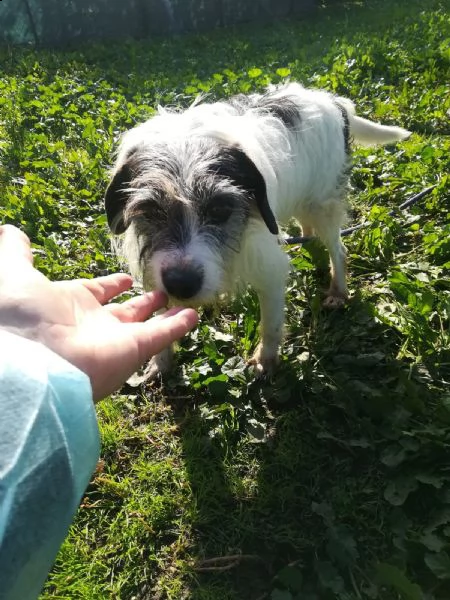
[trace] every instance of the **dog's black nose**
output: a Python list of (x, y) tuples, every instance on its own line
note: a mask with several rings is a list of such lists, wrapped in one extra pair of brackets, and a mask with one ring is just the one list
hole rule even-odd
[(203, 267), (196, 265), (184, 265), (182, 266), (173, 266), (165, 268), (161, 271), (162, 281), (168, 294), (179, 299), (184, 300), (194, 297), (200, 290), (203, 283)]

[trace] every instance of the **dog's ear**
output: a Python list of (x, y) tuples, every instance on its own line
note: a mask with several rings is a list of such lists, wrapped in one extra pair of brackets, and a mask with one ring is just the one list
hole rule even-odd
[(124, 212), (128, 198), (129, 193), (127, 189), (135, 175), (135, 165), (136, 167), (135, 153), (131, 152), (127, 157), (125, 161), (115, 172), (112, 179), (107, 188), (105, 195), (104, 202), (107, 219), (109, 227), (113, 234), (118, 235), (124, 233), (127, 227), (124, 220)]
[(266, 225), (271, 233), (275, 235), (279, 233), (277, 222), (268, 202), (265, 180), (253, 161), (249, 158), (245, 152), (238, 147), (234, 146), (226, 149), (225, 153), (221, 156), (215, 172), (220, 175), (230, 178), (235, 184), (249, 192), (254, 199), (257, 207)]

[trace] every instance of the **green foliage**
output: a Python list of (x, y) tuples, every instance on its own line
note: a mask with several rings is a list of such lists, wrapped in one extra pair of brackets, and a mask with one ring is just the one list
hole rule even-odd
[[(128, 389), (99, 405), (103, 458), (43, 593), (43, 598), (97, 599), (290, 600), (447, 600), (450, 596), (450, 324), (449, 118), (449, 21), (443, 2), (370, 1), (323, 8), (314, 20), (162, 40), (91, 46), (65, 52), (2, 49), (0, 83), (0, 219), (20, 225), (32, 239), (37, 268), (56, 279), (104, 274), (119, 267), (111, 253), (102, 202), (115, 142), (119, 133), (153, 114), (159, 103), (186, 107), (199, 92), (213, 99), (257, 90), (289, 78), (351, 97), (362, 114), (412, 129), (412, 138), (391, 148), (355, 148), (351, 221), (372, 223), (347, 239), (351, 301), (341, 313), (323, 313), (320, 292), (326, 285), (328, 256), (318, 242), (290, 251), (293, 270), (287, 293), (287, 333), (280, 367), (271, 380), (256, 381), (245, 363), (258, 341), (259, 306), (250, 291), (215, 315), (204, 314), (197, 330), (180, 344), (177, 368), (163, 386), (154, 384), (131, 394)], [(388, 213), (411, 195), (435, 183), (435, 189), (414, 208), (393, 218)], [(201, 569), (213, 557), (220, 557), (225, 568)]]

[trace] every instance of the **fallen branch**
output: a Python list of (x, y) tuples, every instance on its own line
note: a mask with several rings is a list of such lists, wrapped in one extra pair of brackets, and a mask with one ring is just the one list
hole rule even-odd
[[(388, 213), (391, 216), (395, 216), (398, 211), (404, 210), (415, 204), (434, 189), (437, 185), (436, 184), (423, 190), (410, 198), (393, 210)], [(317, 238), (314, 236), (299, 236), (297, 237), (290, 237), (282, 239), (281, 243), (285, 245), (291, 245), (302, 244)], [(364, 222), (343, 230), (341, 232), (341, 237), (345, 237), (362, 228), (370, 226), (371, 222)]]
[(237, 566), (242, 562), (246, 560), (250, 560), (262, 562), (262, 559), (256, 555), (234, 554), (236, 555), (220, 556), (202, 560), (197, 563), (194, 568), (196, 572), (220, 572), (229, 570)]

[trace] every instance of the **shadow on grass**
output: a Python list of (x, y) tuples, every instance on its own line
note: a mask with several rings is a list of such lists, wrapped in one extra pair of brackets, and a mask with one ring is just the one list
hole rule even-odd
[[(396, 526), (395, 501), (385, 499), (390, 477), (381, 453), (393, 443), (401, 429), (424, 413), (425, 404), (431, 396), (430, 383), (405, 362), (396, 359), (400, 343), (392, 331), (374, 320), (365, 304), (357, 298), (343, 313), (306, 315), (302, 324), (292, 325), (286, 345), (290, 355), (270, 382), (253, 382), (248, 389), (248, 395), (237, 402), (231, 399), (235, 417), (232, 424), (223, 421), (220, 431), (208, 417), (204, 402), (183, 412), (179, 428), (185, 463), (196, 505), (197, 564), (191, 584), (192, 599), (254, 600), (270, 597), (271, 590), (278, 586), (322, 600), (335, 599), (337, 590), (348, 591), (348, 598), (371, 597), (377, 590), (375, 566), (392, 555)], [(308, 349), (295, 341), (305, 336), (304, 327), (309, 329)], [(411, 501), (410, 509), (420, 523), (422, 510)], [(387, 600), (392, 596), (384, 589), (383, 598)], [(286, 584), (286, 566), (291, 577)]]

